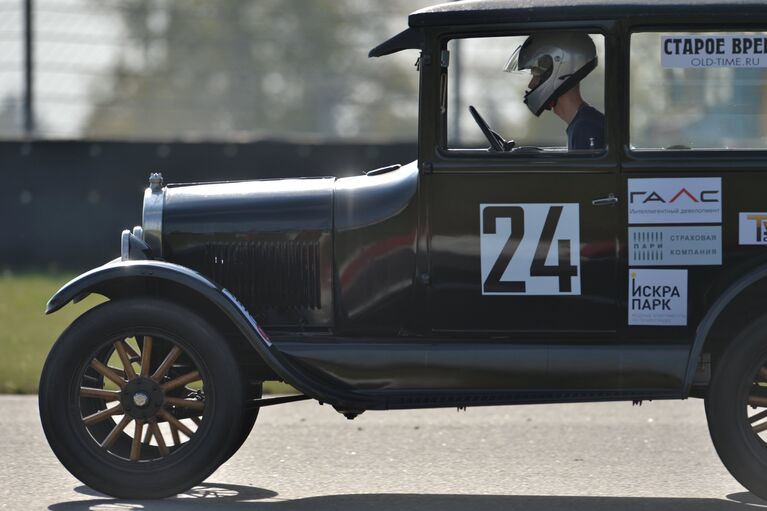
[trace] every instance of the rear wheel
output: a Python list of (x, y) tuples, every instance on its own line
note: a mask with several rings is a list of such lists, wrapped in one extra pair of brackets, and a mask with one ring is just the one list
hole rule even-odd
[(107, 302), (89, 311), (79, 318), (61, 335), (48, 356), (40, 383), (40, 412), (44, 431), (54, 452), (67, 469), (81, 481), (99, 491), (121, 498), (159, 498), (177, 494), (200, 482), (226, 460), (240, 440), (241, 430), (230, 425), (251, 422), (244, 412), (244, 388), (237, 361), (221, 335), (209, 324), (190, 311), (172, 303), (153, 299), (130, 299)]
[(748, 490), (762, 498), (767, 499), (767, 315), (753, 322), (740, 332), (718, 360), (705, 402), (710, 433), (717, 453), (730, 473)]

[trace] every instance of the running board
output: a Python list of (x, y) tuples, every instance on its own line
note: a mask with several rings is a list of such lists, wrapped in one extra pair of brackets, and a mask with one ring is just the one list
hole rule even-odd
[(384, 405), (377, 409), (405, 409), (492, 406), (539, 404), (618, 401), (629, 401), (681, 399), (680, 392), (666, 389), (610, 390), (578, 389), (580, 390), (563, 389), (565, 390), (499, 391), (495, 390), (482, 392), (438, 390), (429, 392), (397, 391), (368, 392), (365, 396)]

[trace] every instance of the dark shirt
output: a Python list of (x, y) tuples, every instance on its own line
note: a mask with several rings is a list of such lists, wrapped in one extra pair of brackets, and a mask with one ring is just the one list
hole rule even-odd
[(604, 115), (596, 109), (584, 103), (579, 109), (566, 130), (568, 137), (568, 150), (579, 150), (600, 149), (604, 148)]

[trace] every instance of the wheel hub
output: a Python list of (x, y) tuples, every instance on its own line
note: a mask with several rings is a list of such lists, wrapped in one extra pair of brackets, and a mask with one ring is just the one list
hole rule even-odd
[(137, 392), (137, 393), (133, 395), (133, 401), (135, 405), (139, 407), (143, 407), (147, 405), (149, 402), (149, 396), (143, 392)]
[(164, 393), (160, 385), (156, 382), (148, 378), (138, 377), (127, 383), (121, 392), (121, 403), (126, 413), (130, 416), (136, 419), (147, 419), (155, 416), (162, 406), (164, 401)]

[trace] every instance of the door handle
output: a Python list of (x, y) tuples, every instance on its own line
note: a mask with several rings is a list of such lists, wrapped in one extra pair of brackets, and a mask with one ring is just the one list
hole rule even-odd
[(613, 206), (618, 204), (619, 200), (613, 193), (609, 193), (608, 197), (600, 198), (592, 200), (592, 206)]

